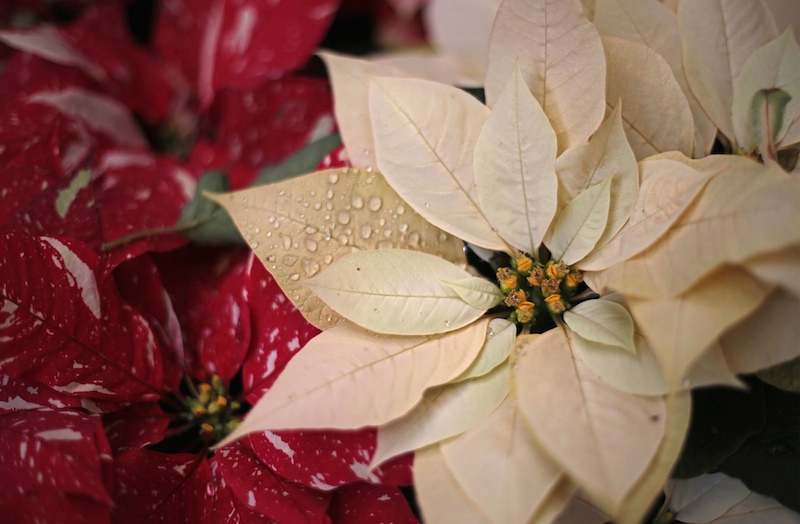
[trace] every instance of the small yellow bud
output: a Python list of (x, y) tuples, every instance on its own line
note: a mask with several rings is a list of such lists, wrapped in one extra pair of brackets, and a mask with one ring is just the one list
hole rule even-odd
[(556, 265), (552, 264), (547, 266), (547, 274), (552, 280), (558, 279), (558, 269)]
[(545, 302), (550, 303), (556, 302), (561, 300), (561, 295), (559, 294), (553, 294), (545, 298)]
[(513, 260), (512, 265), (521, 273), (526, 273), (530, 272), (533, 267), (533, 263), (532, 259), (523, 254), (515, 256)]
[(534, 317), (534, 311), (533, 304), (528, 302), (524, 304), (529, 304), (532, 306), (528, 308), (523, 308), (522, 305), (516, 310), (517, 321), (521, 323), (527, 323), (532, 321)]
[(583, 271), (575, 269), (571, 271), (566, 277), (565, 280), (566, 285), (570, 288), (574, 288), (578, 286), (583, 280)]
[(210, 393), (211, 389), (212, 389), (210, 385), (206, 383), (202, 383), (198, 385), (198, 390), (201, 394), (204, 393)]
[(214, 433), (214, 428), (211, 424), (207, 423), (202, 423), (200, 426), (201, 431), (206, 435), (210, 435)]
[(563, 262), (559, 262), (556, 267), (557, 271), (558, 278), (563, 279), (570, 271), (570, 267), (566, 264)]
[(506, 267), (500, 267), (496, 273), (501, 290), (505, 293), (518, 289), (518, 274), (510, 268)]
[(553, 279), (546, 279), (541, 282), (542, 293), (546, 296), (559, 292), (560, 283), (559, 280)]
[(554, 314), (559, 314), (563, 313), (566, 309), (566, 305), (561, 298), (560, 294), (554, 294), (544, 299), (547, 304), (547, 307), (550, 312)]
[(510, 307), (518, 307), (519, 305), (528, 301), (525, 292), (522, 290), (518, 290), (510, 293), (506, 299), (505, 304)]
[(224, 396), (219, 396), (216, 401), (217, 405), (223, 407), (227, 406), (228, 402), (227, 398)]
[(208, 411), (205, 406), (199, 404), (192, 407), (192, 413), (193, 413), (195, 417), (199, 418), (204, 416), (208, 414)]
[(540, 286), (542, 281), (544, 278), (544, 272), (542, 268), (538, 266), (532, 269), (531, 274), (527, 279), (530, 284), (536, 287)]

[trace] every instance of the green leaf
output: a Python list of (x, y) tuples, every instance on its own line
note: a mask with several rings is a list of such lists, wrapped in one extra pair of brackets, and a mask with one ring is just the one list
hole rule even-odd
[(91, 171), (86, 169), (81, 169), (76, 175), (67, 187), (61, 190), (58, 195), (55, 202), (56, 211), (63, 220), (68, 213), (71, 206), (79, 192), (88, 185), (91, 180)]
[(470, 276), (466, 278), (455, 281), (442, 281), (442, 283), (448, 286), (452, 289), (469, 305), (476, 308), (487, 310), (493, 307), (504, 299), (504, 295), (496, 285), (483, 278)]
[(523, 81), (519, 69), (515, 68), (505, 89), (483, 127), (476, 143), (473, 163), (479, 203), (488, 220), (503, 238), (515, 248), (528, 253), (536, 253), (555, 214), (557, 204), (558, 180), (555, 173), (556, 137), (544, 112)]
[(579, 261), (593, 249), (605, 230), (609, 215), (611, 195), (610, 194), (612, 177), (608, 177), (601, 183), (590, 187), (581, 193), (570, 202), (559, 217), (554, 228), (550, 239), (546, 242), (554, 260), (562, 261), (567, 264), (573, 264)]
[(181, 213), (177, 226), (188, 228), (182, 232), (194, 242), (204, 245), (216, 245), (243, 244), (244, 241), (234, 223), (221, 206), (206, 196), (205, 192), (223, 192), (229, 190), (228, 180), (225, 174), (221, 172), (210, 172), (203, 175), (198, 182), (195, 194), (192, 200), (185, 205)]
[(486, 340), (482, 349), (475, 361), (458, 377), (453, 381), (460, 381), (481, 376), (491, 371), (502, 363), (507, 359), (513, 348), (516, 338), (516, 325), (508, 320), (502, 319), (492, 319), (488, 325)]
[(601, 299), (584, 301), (564, 313), (563, 318), (567, 325), (578, 335), (586, 340), (625, 350), (633, 354), (637, 353), (634, 341), (634, 323), (627, 309), (621, 305), (611, 301)]
[(409, 412), (402, 417), (378, 428), (377, 447), (370, 467), (374, 467), (385, 461), (408, 451), (412, 451), (462, 433), (481, 421), (499, 405), (508, 394), (510, 389), (510, 375), (508, 367), (504, 366), (473, 380), (464, 381), (439, 386), (426, 391), (421, 401)]
[(343, 257), (318, 275), (305, 281), (306, 285), (339, 314), (361, 326), (376, 332), (387, 334), (422, 335), (441, 333), (457, 329), (474, 321), (484, 314), (486, 308), (476, 308), (466, 303), (451, 287), (444, 285), (442, 281), (457, 281), (470, 277), (466, 271), (439, 257), (423, 253), (405, 250), (388, 249), (384, 250), (356, 252)]
[(341, 136), (336, 134), (321, 138), (309, 144), (293, 154), (281, 164), (265, 167), (251, 185), (252, 187), (270, 184), (315, 171), (318, 164), (333, 150), (342, 144)]
[(800, 107), (800, 50), (790, 27), (780, 36), (757, 49), (746, 61), (734, 86), (733, 95), (732, 115), (735, 134), (740, 147), (748, 151), (758, 145), (764, 151), (763, 144), (777, 145), (786, 133), (792, 120)]
[(482, 320), (457, 331), (440, 336), (382, 336), (348, 323), (337, 325), (323, 332), (309, 342), (290, 362), (267, 393), (260, 399), (237, 428), (218, 447), (223, 446), (252, 432), (282, 429), (318, 429), (325, 428), (348, 429), (383, 425), (404, 415), (420, 402), (426, 389), (448, 382), (465, 370), (475, 358), (483, 343), (488, 320)]

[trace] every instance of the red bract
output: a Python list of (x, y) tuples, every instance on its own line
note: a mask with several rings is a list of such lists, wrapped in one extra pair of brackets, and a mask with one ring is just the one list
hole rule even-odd
[[(235, 161), (251, 169), (283, 160), (303, 146), (318, 138), (332, 134), (335, 130), (330, 89), (326, 81), (310, 78), (292, 77), (270, 82), (252, 91), (239, 91), (225, 90), (220, 92), (210, 112), (210, 120), (215, 130), (219, 146)], [(250, 180), (230, 180), (233, 188), (244, 187)]]
[(17, 381), (3, 375), (0, 379), (0, 471), (0, 513), (5, 522), (41, 522), (96, 523), (109, 522), (112, 503), (110, 495), (110, 449), (98, 417), (87, 415), (73, 408), (74, 401), (33, 382)]
[(269, 80), (278, 78), (303, 64), (322, 38), (339, 4), (339, 0), (280, 0), (269, 2), (258, 0), (243, 0), (236, 2), (229, 0), (172, 0), (164, 2), (155, 27), (155, 48), (170, 62), (177, 64), (197, 93), (202, 110), (210, 106), (216, 92), (223, 88), (250, 90)]
[(409, 508), (404, 496), (397, 488), (363, 483), (359, 483), (343, 487), (336, 492), (331, 502), (328, 514), (336, 524), (374, 524), (390, 522), (397, 524), (417, 524), (418, 521)]
[(192, 454), (167, 454), (145, 449), (134, 449), (115, 458), (114, 497), (115, 504), (114, 521), (120, 524), (128, 523), (139, 524), (146, 522), (187, 523), (200, 523), (209, 522), (213, 509), (214, 486), (209, 464), (205, 457)]
[(161, 348), (146, 320), (120, 298), (111, 280), (99, 278), (100, 260), (88, 246), (76, 240), (31, 236), (16, 232), (9, 232), (0, 236), (0, 297), (3, 301), (0, 317), (0, 353), (4, 357), (0, 365), (0, 371), (16, 377), (31, 377), (57, 390), (87, 397), (115, 401), (144, 399), (157, 397), (162, 385)]

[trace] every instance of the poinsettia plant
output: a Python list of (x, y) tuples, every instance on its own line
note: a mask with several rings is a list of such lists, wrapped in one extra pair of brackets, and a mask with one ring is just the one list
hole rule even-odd
[[(635, 523), (643, 518), (678, 460), (690, 419), (690, 389), (710, 385), (743, 386), (735, 374), (757, 372), (781, 388), (797, 388), (791, 372), (799, 358), (796, 334), (800, 186), (796, 178), (799, 50), (790, 28), (779, 35), (772, 15), (763, 2), (671, 3), (610, 0), (590, 3), (507, 0), (500, 3), (486, 48), (482, 101), (465, 91), (383, 64), (323, 53), (333, 84), (337, 118), (352, 167), (323, 171), (260, 188), (212, 197), (230, 212), (241, 233), (299, 310), (323, 332), (310, 341), (224, 444), (265, 429), (378, 427), (378, 449), (371, 465), (415, 449), (414, 483), (425, 521), (525, 522), (585, 518)], [(724, 499), (695, 495), (705, 522), (757, 511), (794, 521), (798, 516), (782, 506), (755, 501), (742, 510), (745, 494)], [(676, 498), (657, 518), (670, 520), (687, 506)], [(680, 489), (704, 490), (699, 480)], [(471, 256), (465, 264), (462, 240)]]
[(10, 521), (69, 522), (115, 522), (160, 520), (170, 522), (417, 522), (398, 486), (409, 484), (409, 456), (375, 471), (367, 468), (377, 442), (374, 430), (343, 432), (268, 432), (213, 452), (210, 448), (233, 428), (309, 338), (317, 333), (281, 292), (274, 280), (243, 246), (205, 247), (189, 244), (189, 238), (215, 244), (227, 239), (224, 229), (197, 230), (218, 215), (196, 196), (203, 187), (235, 187), (313, 169), (317, 164), (338, 165), (333, 120), (326, 81), (293, 74), (306, 61), (334, 16), (338, 2), (164, 2), (156, 12), (154, 37), (147, 49), (130, 39), (122, 3), (74, 2), (87, 7), (73, 23), (3, 29), (0, 38), (11, 50), (0, 80), (0, 317), (0, 414), (4, 445), (1, 514)]

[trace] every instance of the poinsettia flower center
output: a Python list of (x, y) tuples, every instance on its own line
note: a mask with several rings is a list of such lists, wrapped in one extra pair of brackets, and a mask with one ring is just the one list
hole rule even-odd
[(237, 401), (232, 399), (219, 376), (214, 374), (209, 382), (200, 383), (196, 388), (196, 396), (189, 398), (186, 402), (188, 409), (184, 416), (189, 422), (190, 427), (197, 427), (201, 436), (206, 443), (212, 444), (219, 441), (230, 433), (239, 425), (242, 414), (242, 405)]
[(501, 290), (505, 296), (504, 304), (512, 310), (509, 316), (509, 320), (518, 324), (530, 326), (534, 332), (539, 332), (540, 317), (539, 312), (546, 309), (550, 314), (547, 318), (560, 315), (571, 307), (577, 291), (583, 280), (582, 272), (562, 262), (551, 260), (546, 263), (536, 262), (524, 252), (511, 257), (510, 266), (504, 266), (497, 269), (496, 276)]

